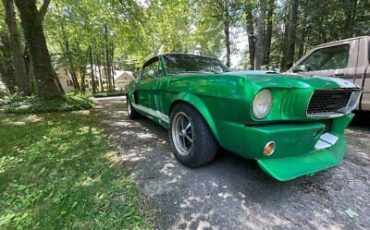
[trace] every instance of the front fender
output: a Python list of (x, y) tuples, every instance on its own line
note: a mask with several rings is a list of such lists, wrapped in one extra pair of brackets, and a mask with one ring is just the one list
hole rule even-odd
[(191, 105), (200, 112), (203, 117), (204, 118), (215, 137), (218, 141), (220, 140), (219, 135), (215, 122), (208, 109), (207, 106), (201, 98), (195, 95), (190, 93), (182, 92), (174, 97), (170, 108), (172, 108), (174, 104), (178, 103), (179, 102), (185, 102)]

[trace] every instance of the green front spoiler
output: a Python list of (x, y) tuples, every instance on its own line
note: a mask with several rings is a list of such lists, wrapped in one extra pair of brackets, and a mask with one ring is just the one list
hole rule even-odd
[(262, 159), (257, 160), (259, 165), (265, 173), (280, 181), (286, 181), (291, 180), (297, 177), (307, 175), (312, 175), (318, 172), (323, 170), (337, 165), (341, 163), (347, 147), (347, 142), (344, 136), (341, 136), (338, 140), (335, 145), (327, 149), (317, 151), (317, 150), (308, 153), (299, 155), (280, 158)]

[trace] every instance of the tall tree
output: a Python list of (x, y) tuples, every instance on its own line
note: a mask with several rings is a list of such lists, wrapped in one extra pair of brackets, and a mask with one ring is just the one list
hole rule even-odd
[(248, 38), (249, 64), (250, 62), (251, 68), (252, 69), (254, 69), (255, 48), (255, 40), (254, 23), (254, 19), (252, 13), (253, 8), (254, 6), (250, 0), (246, 0), (245, 3), (244, 7), (245, 11), (246, 27)]
[(77, 76), (75, 64), (73, 58), (72, 52), (70, 48), (69, 40), (65, 26), (66, 23), (65, 22), (64, 16), (62, 16), (61, 21), (61, 25), (62, 49), (63, 55), (67, 61), (69, 69), (73, 83), (73, 86), (75, 90), (80, 90), (80, 85), (77, 79)]
[(214, 16), (216, 18), (221, 22), (223, 26), (224, 40), (226, 51), (226, 64), (229, 68), (231, 65), (231, 48), (230, 29), (231, 25), (232, 27), (233, 21), (233, 17), (235, 5), (235, 1), (225, 0), (212, 0), (207, 2), (210, 8), (210, 10)]
[(6, 13), (5, 18), (9, 34), (9, 41), (11, 54), (14, 67), (14, 73), (16, 85), (17, 85), (22, 93), (27, 96), (31, 95), (32, 91), (30, 78), (27, 75), (25, 61), (23, 54), (24, 54), (19, 33), (18, 32), (17, 24), (16, 19), (16, 14), (14, 8), (14, 4), (13, 0), (2, 0), (3, 5)]
[(275, 8), (275, 4), (274, 0), (268, 0), (267, 8), (268, 6), (266, 20), (267, 21), (266, 26), (265, 38), (264, 53), (264, 64), (270, 64), (270, 58), (271, 42), (272, 38), (273, 20), (273, 13)]
[(112, 81), (112, 77), (111, 58), (111, 52), (109, 38), (108, 33), (109, 33), (107, 24), (105, 24), (104, 27), (104, 36), (105, 44), (104, 42), (105, 48), (105, 67), (106, 75), (108, 83), (108, 91), (112, 91), (113, 87)]
[(53, 69), (44, 34), (42, 22), (47, 10), (50, 0), (45, 0), (39, 11), (37, 8), (35, 0), (15, 0), (15, 3), (19, 11), (21, 20), (21, 24), (24, 31), (25, 38), (29, 48), (32, 65), (37, 87), (37, 95), (44, 98), (49, 98), (58, 97), (64, 94), (64, 92), (60, 85), (60, 83)]
[(100, 58), (100, 54), (96, 54), (96, 62), (98, 70), (100, 85), (100, 91), (103, 92), (104, 92), (104, 86), (102, 78), (101, 65)]
[(265, 10), (266, 8), (266, 0), (260, 0), (258, 1), (257, 12), (257, 33), (256, 46), (256, 50), (254, 62), (254, 69), (259, 70), (261, 69), (262, 62), (263, 60), (265, 40), (264, 31)]
[(286, 32), (287, 36), (286, 35), (287, 40), (285, 44), (285, 52), (283, 52), (282, 67), (283, 71), (291, 67), (293, 63), (294, 59), (296, 40), (297, 25), (298, 19), (298, 12), (299, 0), (290, 0), (290, 18), (287, 30)]
[(231, 65), (231, 51), (230, 32), (230, 18), (229, 1), (227, 0), (225, 1), (219, 1), (220, 7), (223, 7), (223, 21), (225, 38), (226, 52), (226, 63), (227, 67), (230, 67)]
[(90, 71), (92, 90), (93, 93), (96, 93), (96, 82), (94, 74), (95, 68), (94, 69), (93, 58), (93, 51), (91, 46), (89, 46), (89, 57), (90, 67)]
[(346, 21), (345, 25), (347, 30), (346, 36), (349, 37), (353, 36), (354, 30), (355, 26), (356, 28), (355, 21), (356, 17), (358, 0), (352, 0), (354, 1), (350, 1), (349, 6), (345, 11), (346, 11)]

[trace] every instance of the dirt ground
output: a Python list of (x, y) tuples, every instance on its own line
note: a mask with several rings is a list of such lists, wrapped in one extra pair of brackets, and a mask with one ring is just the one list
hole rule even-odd
[(370, 229), (370, 114), (360, 114), (346, 132), (349, 142), (348, 150), (343, 163), (339, 166), (319, 173), (311, 177), (302, 177), (292, 181), (283, 183), (276, 181), (263, 173), (254, 160), (246, 160), (227, 152), (222, 152), (211, 165), (197, 169), (190, 169), (183, 166), (173, 157), (168, 138), (167, 130), (145, 118), (132, 121), (128, 119), (126, 111), (125, 101), (123, 97), (97, 99), (96, 109), (113, 141), (119, 147), (121, 160), (137, 183), (141, 192), (145, 195), (150, 204), (157, 209), (157, 228), (162, 229), (352, 229)]

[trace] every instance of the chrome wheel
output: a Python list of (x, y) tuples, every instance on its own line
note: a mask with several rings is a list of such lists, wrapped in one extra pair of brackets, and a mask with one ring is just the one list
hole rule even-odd
[(192, 124), (189, 118), (186, 114), (182, 112), (178, 112), (174, 117), (171, 129), (172, 133), (172, 138), (174, 146), (180, 155), (185, 156), (187, 156), (191, 151), (193, 147), (193, 131)]

